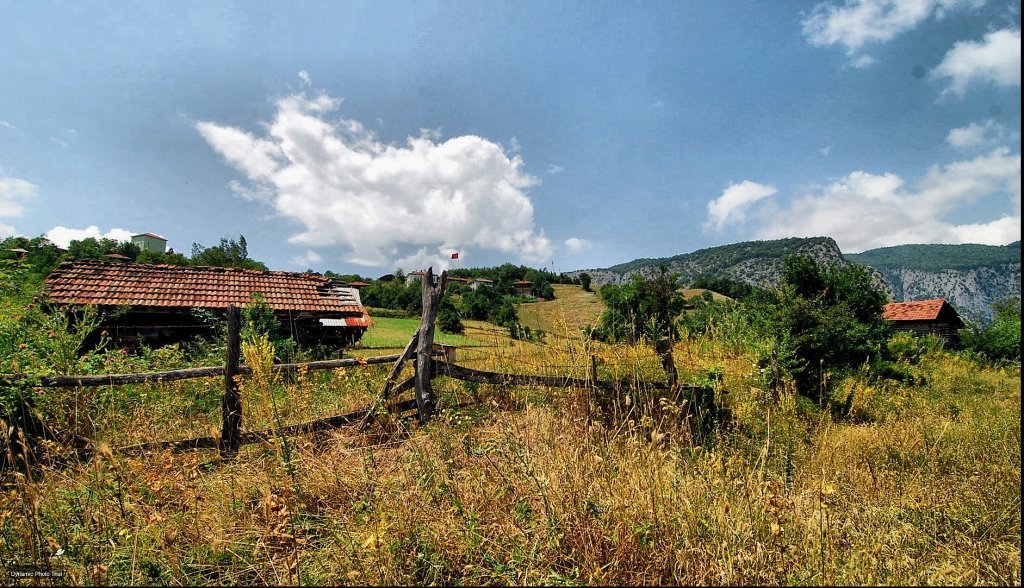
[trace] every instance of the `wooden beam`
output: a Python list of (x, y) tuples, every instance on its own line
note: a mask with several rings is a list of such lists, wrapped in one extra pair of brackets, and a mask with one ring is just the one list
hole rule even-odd
[[(214, 366), (157, 372), (150, 372), (127, 374), (42, 376), (23, 374), (0, 374), (0, 386), (8, 386), (25, 385), (44, 388), (116, 386), (117, 385), (168, 382), (186, 379), (224, 376), (224, 366)], [(273, 373), (293, 371), (304, 368), (310, 371), (356, 367), (367, 365), (391, 363), (403, 356), (396, 354), (363, 358), (350, 358), (287, 364), (277, 364), (270, 367)], [(241, 365), (238, 374), (246, 375), (251, 373), (251, 368)]]

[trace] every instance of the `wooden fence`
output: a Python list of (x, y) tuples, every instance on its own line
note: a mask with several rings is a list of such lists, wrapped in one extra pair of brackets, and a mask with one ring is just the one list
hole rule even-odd
[[(430, 267), (423, 278), (423, 310), (418, 330), (400, 354), (354, 359), (343, 359), (272, 365), (272, 373), (294, 373), (301, 369), (316, 370), (338, 369), (380, 364), (393, 364), (377, 402), (369, 408), (313, 421), (260, 431), (241, 432), (243, 406), (239, 390), (239, 376), (252, 373), (252, 368), (240, 364), (241, 314), (237, 306), (228, 307), (227, 349), (225, 365), (156, 372), (126, 374), (41, 376), (0, 374), (0, 386), (49, 388), (114, 386), (127, 384), (158, 383), (188, 379), (224, 376), (225, 389), (222, 401), (222, 424), (220, 436), (136, 444), (116, 449), (122, 453), (142, 453), (155, 450), (171, 449), (175, 451), (216, 448), (226, 457), (236, 455), (241, 445), (264, 441), (272, 437), (302, 434), (358, 423), (361, 428), (368, 425), (382, 402), (389, 411), (401, 414), (415, 408), (421, 424), (429, 420), (437, 405), (431, 382), (434, 377), (444, 376), (468, 382), (520, 386), (566, 387), (602, 391), (639, 387), (654, 390), (687, 391), (704, 406), (714, 392), (706, 387), (678, 383), (670, 343), (667, 339), (658, 342), (657, 349), (668, 377), (666, 382), (640, 382), (631, 380), (597, 380), (596, 359), (592, 355), (589, 378), (516, 374), (481, 371), (454, 364), (454, 348), (433, 343), (435, 317), (448, 280), (444, 271), (436, 281)], [(27, 460), (38, 440), (47, 439), (70, 445), (82, 458), (92, 454), (93, 444), (89, 439), (53, 429), (44, 423), (28, 397), (24, 398), (15, 413), (12, 429), (0, 421), (4, 428), (12, 431), (8, 440), (13, 452)], [(414, 376), (401, 382), (396, 382), (407, 360), (413, 360)], [(408, 390), (416, 390), (413, 399), (387, 404), (390, 399)]]

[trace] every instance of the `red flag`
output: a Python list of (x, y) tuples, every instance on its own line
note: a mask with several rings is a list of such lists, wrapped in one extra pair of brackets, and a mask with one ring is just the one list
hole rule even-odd
[(457, 252), (453, 253), (452, 252), (451, 259), (453, 259), (454, 260), (459, 258), (459, 253)]

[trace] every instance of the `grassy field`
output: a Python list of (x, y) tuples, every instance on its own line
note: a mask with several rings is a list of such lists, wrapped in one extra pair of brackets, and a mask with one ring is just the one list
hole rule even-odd
[[(365, 349), (402, 349), (407, 344), (418, 327), (420, 322), (420, 318), (385, 318), (373, 317), (373, 325), (367, 331), (359, 342), (359, 347)], [(465, 336), (441, 332), (438, 328), (435, 332), (435, 341), (445, 344), (464, 346), (480, 345), (481, 341)]]
[[(734, 418), (699, 445), (678, 408), (641, 387), (611, 397), (615, 412), (603, 420), (590, 390), (479, 385), (438, 378), (442, 413), (425, 427), (383, 415), (365, 434), (346, 429), (246, 446), (234, 460), (222, 460), (214, 451), (123, 456), (109, 448), (141, 441), (179, 438), (218, 431), (222, 384), (217, 378), (140, 386), (51, 391), (36, 398), (48, 421), (96, 439), (101, 450), (91, 461), (44, 464), (28, 473), (4, 473), (0, 504), (0, 561), (40, 565), (46, 560), (68, 573), (63, 582), (82, 584), (542, 584), (547, 585), (648, 584), (1021, 584), (1020, 366), (986, 367), (955, 354), (936, 350), (904, 368), (912, 377), (901, 383), (857, 374), (838, 383), (854, 394), (848, 418), (834, 418), (784, 388), (773, 398), (751, 349), (709, 338), (679, 342), (673, 353), (684, 381), (720, 374), (715, 396)], [(648, 346), (602, 345), (582, 339), (549, 338), (546, 344), (510, 340), (505, 329), (470, 321), (459, 348), (459, 363), (492, 370), (586, 376), (591, 355), (597, 356), (599, 377), (663, 378), (656, 356)], [(388, 366), (369, 366), (279, 379), (258, 368), (243, 381), (244, 428), (255, 429), (344, 412), (373, 403)], [(564, 318), (555, 303), (537, 303), (537, 327), (555, 332)], [(416, 323), (384, 321), (379, 340), (406, 343)], [(267, 365), (267, 352), (249, 344), (244, 350), (248, 365)], [(561, 305), (592, 305), (581, 293), (562, 292)], [(133, 358), (113, 358), (109, 369), (121, 372)], [(174, 364), (174, 350), (151, 360)], [(574, 327), (588, 319), (572, 316)]]
[(580, 286), (570, 285), (554, 285), (555, 299), (550, 301), (539, 300), (534, 303), (521, 304), (516, 307), (521, 323), (533, 330), (539, 329), (549, 333), (573, 337), (580, 337), (583, 328), (596, 324), (605, 308), (596, 292), (585, 292)]

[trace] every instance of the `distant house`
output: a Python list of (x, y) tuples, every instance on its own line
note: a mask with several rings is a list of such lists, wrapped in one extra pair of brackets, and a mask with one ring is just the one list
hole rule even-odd
[(210, 332), (212, 327), (203, 315), (222, 313), (230, 304), (243, 307), (251, 301), (252, 294), (261, 293), (277, 318), (301, 344), (348, 345), (359, 339), (372, 322), (361, 302), (357, 289), (338, 286), (322, 275), (233, 268), (135, 264), (83, 260), (62, 262), (45, 281), (44, 292), (49, 303), (59, 307), (71, 308), (93, 305), (98, 307), (103, 318), (101, 327), (118, 345), (135, 346), (143, 343), (153, 346), (182, 341)]
[(109, 253), (102, 256), (112, 261), (123, 262), (130, 262), (133, 260), (129, 257), (121, 254), (113, 253)]
[(470, 283), (470, 279), (462, 277), (456, 276), (449, 276), (447, 280), (451, 283), (455, 283), (464, 285), (468, 285)]
[(406, 277), (406, 284), (410, 284), (421, 281), (426, 272), (417, 270), (409, 273)]
[(167, 240), (153, 233), (144, 233), (131, 236), (131, 243), (139, 247), (141, 251), (149, 251), (162, 254), (166, 252), (166, 248)]
[(348, 287), (359, 289), (370, 285), (369, 283), (361, 281), (353, 281), (348, 284)]
[(379, 277), (377, 281), (384, 282), (390, 282), (395, 280), (396, 276), (393, 274), (386, 274)]
[(892, 327), (896, 330), (913, 332), (919, 334), (934, 334), (942, 337), (951, 342), (955, 342), (957, 330), (964, 327), (964, 323), (954, 308), (942, 298), (928, 300), (892, 303), (885, 305), (882, 317), (892, 323)]
[(512, 283), (512, 285), (516, 295), (523, 296), (530, 296), (533, 288), (533, 283), (529, 281), (525, 280), (517, 280)]
[(493, 286), (493, 281), (487, 278), (476, 278), (476, 279), (470, 283), (470, 288), (475, 290), (481, 287), (489, 287)]

